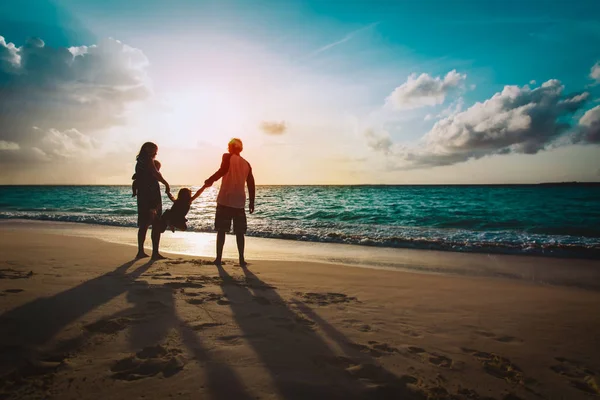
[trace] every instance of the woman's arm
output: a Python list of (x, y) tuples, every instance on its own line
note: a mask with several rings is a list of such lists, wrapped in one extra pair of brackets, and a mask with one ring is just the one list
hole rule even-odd
[(170, 191), (170, 187), (168, 183), (164, 178), (161, 173), (157, 170), (153, 160), (150, 160), (149, 165), (150, 163), (150, 170), (152, 174), (157, 180), (165, 185), (166, 192), (169, 193)]

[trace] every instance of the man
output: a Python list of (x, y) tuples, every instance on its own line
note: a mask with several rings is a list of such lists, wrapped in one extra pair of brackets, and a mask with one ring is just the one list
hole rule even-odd
[[(240, 266), (244, 268), (247, 264), (244, 257), (245, 239), (245, 234), (247, 230), (247, 221), (245, 211), (246, 194), (245, 189), (245, 183), (248, 187), (249, 199), (249, 211), (251, 215), (254, 211), (255, 193), (255, 183), (251, 166), (240, 154), (243, 149), (242, 140), (235, 138), (228, 143), (228, 153), (223, 154), (221, 166), (218, 171), (205, 181), (204, 187), (209, 187), (218, 179), (223, 178), (217, 199), (217, 206), (215, 218), (215, 227), (217, 231), (216, 254), (215, 264), (220, 266), (222, 262), (222, 255), (226, 232), (230, 232), (232, 220), (238, 249)], [(202, 188), (194, 195), (193, 200), (201, 193)]]

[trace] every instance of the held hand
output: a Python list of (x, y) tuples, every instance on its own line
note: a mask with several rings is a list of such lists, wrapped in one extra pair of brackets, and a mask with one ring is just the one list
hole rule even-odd
[(207, 186), (205, 185), (204, 185), (192, 196), (191, 200), (193, 201), (200, 196)]

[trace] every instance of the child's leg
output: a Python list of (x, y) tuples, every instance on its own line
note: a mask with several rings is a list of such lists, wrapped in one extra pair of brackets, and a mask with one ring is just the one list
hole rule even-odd
[(184, 231), (188, 230), (187, 229), (187, 226), (185, 222), (183, 221), (179, 221), (175, 223), (173, 223), (173, 226), (179, 230)]

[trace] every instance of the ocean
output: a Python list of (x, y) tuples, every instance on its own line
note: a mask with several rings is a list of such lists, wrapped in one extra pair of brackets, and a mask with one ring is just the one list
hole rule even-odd
[[(600, 259), (600, 185), (504, 185), (442, 186), (367, 186), (257, 186), (256, 212), (248, 218), (248, 236), (315, 242), (343, 243), (356, 245), (504, 254), (517, 254)], [(131, 227), (136, 226), (137, 216), (136, 201), (131, 195), (131, 186), (0, 186), (0, 218), (44, 220)], [(198, 232), (212, 232), (217, 188), (213, 187), (206, 190), (193, 205), (188, 216), (188, 230)], [(163, 194), (163, 211), (170, 207), (170, 200)], [(179, 187), (174, 185), (171, 189), (175, 195)]]

